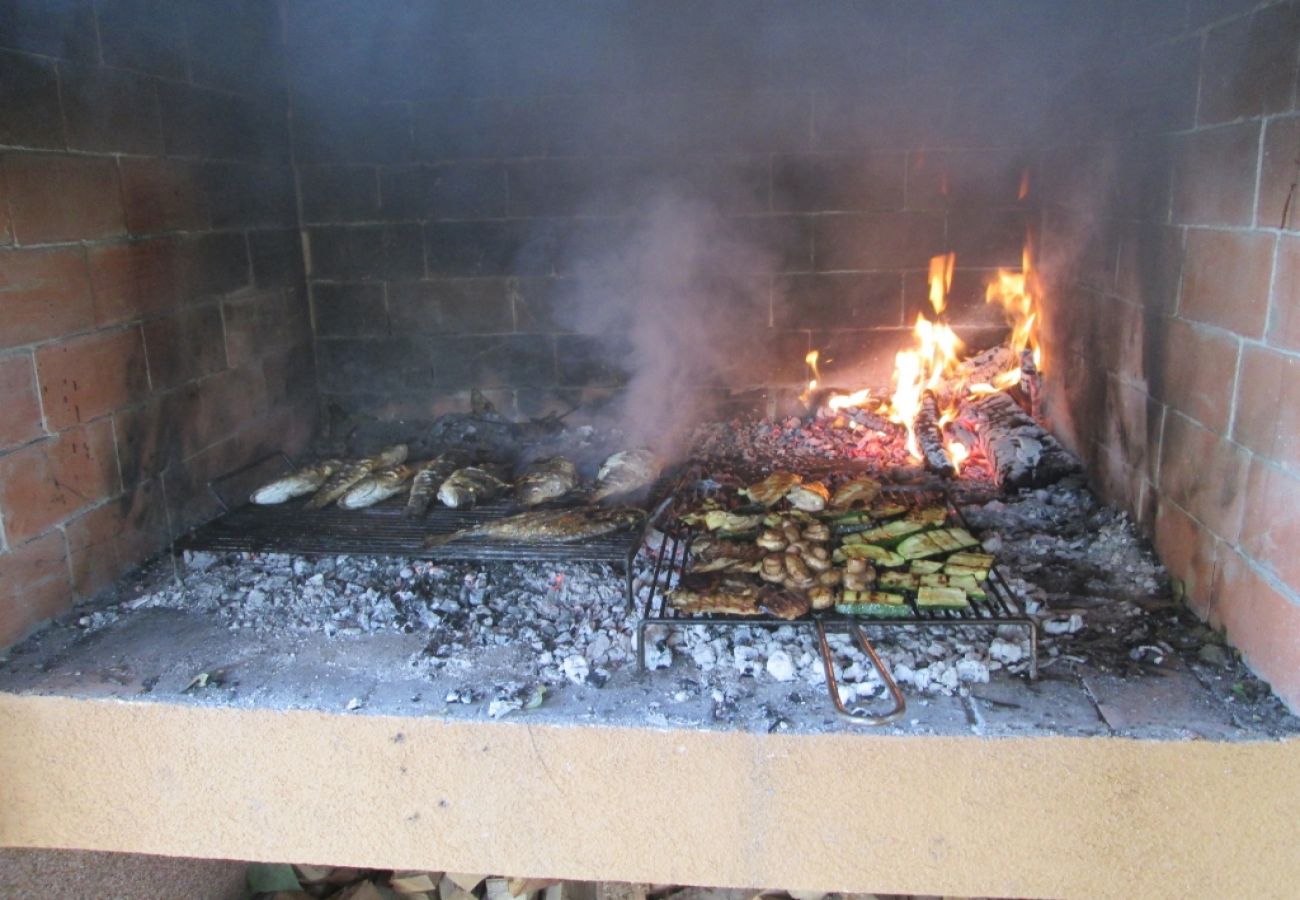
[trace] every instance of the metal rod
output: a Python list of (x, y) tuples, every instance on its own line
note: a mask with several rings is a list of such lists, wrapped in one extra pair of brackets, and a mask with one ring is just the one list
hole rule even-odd
[(869, 658), (893, 699), (893, 708), (882, 714), (872, 714), (860, 707), (854, 707), (851, 711), (842, 701), (834, 671), (833, 658), (824, 623), (821, 618), (816, 618), (815, 624), (828, 692), (835, 710), (839, 716), (856, 725), (877, 726), (887, 724), (901, 717), (906, 712), (906, 699), (873, 647), (856, 624), (851, 624), (850, 631)]

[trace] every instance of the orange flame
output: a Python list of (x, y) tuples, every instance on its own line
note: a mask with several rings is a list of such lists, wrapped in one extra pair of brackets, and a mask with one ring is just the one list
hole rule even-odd
[(869, 398), (871, 392), (870, 388), (864, 388), (852, 393), (846, 394), (838, 394), (830, 398), (827, 402), (828, 409), (835, 411), (848, 407), (860, 406)]
[(955, 253), (949, 253), (931, 258), (929, 268), (929, 300), (936, 315), (941, 315), (945, 309), (947, 296), (951, 286), (955, 261)]
[[(995, 303), (1001, 306), (1011, 328), (1009, 345), (1018, 354), (1027, 348), (1031, 350), (1035, 364), (1042, 368), (1042, 352), (1038, 340), (1036, 298), (1038, 291), (1038, 280), (1033, 264), (1031, 243), (1027, 240), (1023, 251), (1021, 271), (999, 269), (996, 277), (986, 288), (986, 302)], [(1015, 369), (1004, 373), (994, 380), (993, 386), (1001, 391), (1019, 382), (1020, 376), (1018, 361)]]
[(813, 392), (817, 389), (820, 379), (820, 374), (818, 369), (819, 351), (813, 350), (805, 355), (805, 363), (809, 367), (812, 376), (808, 381), (806, 390), (800, 394), (800, 400), (806, 405), (810, 402)]

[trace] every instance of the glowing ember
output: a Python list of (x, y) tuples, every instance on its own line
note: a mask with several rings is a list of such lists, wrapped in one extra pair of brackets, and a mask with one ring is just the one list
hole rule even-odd
[(871, 392), (869, 388), (864, 388), (852, 393), (846, 394), (837, 394), (833, 396), (826, 402), (829, 409), (836, 411), (849, 407), (853, 407), (860, 406), (868, 400)]

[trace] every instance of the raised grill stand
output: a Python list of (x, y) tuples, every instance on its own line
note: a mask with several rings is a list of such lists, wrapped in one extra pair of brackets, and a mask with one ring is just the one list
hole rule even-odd
[[(677, 615), (665, 598), (690, 563), (690, 546), (697, 533), (693, 528), (662, 529), (665, 538), (653, 570), (650, 588), (638, 626), (637, 639), (638, 667), (644, 673), (646, 632), (650, 626), (735, 628), (742, 627), (806, 627), (815, 629), (826, 680), (827, 691), (838, 716), (859, 725), (883, 725), (900, 718), (906, 711), (906, 699), (863, 631), (868, 627), (889, 629), (907, 626), (930, 629), (1019, 627), (1026, 632), (1030, 648), (1028, 673), (1031, 680), (1037, 678), (1037, 624), (1020, 611), (995, 564), (990, 570), (987, 599), (969, 598), (969, 610), (920, 610), (912, 600), (907, 600), (913, 615), (901, 618), (878, 619), (850, 616), (826, 610), (792, 620), (769, 617), (748, 617), (729, 615)], [(828, 629), (843, 629), (853, 636), (875, 668), (892, 698), (893, 708), (876, 714), (857, 706), (850, 708), (843, 703), (834, 673), (832, 654), (827, 635)], [(950, 518), (965, 528), (965, 520), (945, 492), (923, 489), (889, 488), (879, 495), (914, 508), (941, 501), (948, 509)]]

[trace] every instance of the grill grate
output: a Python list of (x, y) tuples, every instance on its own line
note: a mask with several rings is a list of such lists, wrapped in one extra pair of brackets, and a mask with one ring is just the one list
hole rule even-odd
[[(659, 522), (665, 537), (651, 576), (650, 591), (644, 603), (638, 629), (638, 665), (644, 671), (646, 631), (650, 626), (685, 627), (808, 627), (816, 629), (826, 675), (828, 691), (838, 714), (857, 723), (876, 725), (895, 720), (905, 712), (905, 699), (866, 637), (864, 628), (890, 629), (909, 626), (930, 629), (1019, 627), (1026, 631), (1030, 646), (1029, 678), (1037, 678), (1037, 624), (1020, 611), (996, 564), (990, 571), (987, 599), (969, 598), (970, 610), (918, 610), (914, 599), (907, 599), (913, 615), (899, 618), (877, 619), (844, 615), (832, 609), (810, 613), (796, 620), (717, 614), (679, 614), (667, 603), (666, 596), (690, 565), (690, 545), (699, 532), (689, 527), (675, 527), (669, 522)], [(849, 710), (842, 703), (834, 677), (827, 635), (828, 630), (845, 630), (854, 637), (876, 667), (894, 699), (894, 709), (876, 716), (859, 709)], [(883, 490), (880, 497), (913, 508), (934, 504), (947, 506), (950, 521), (964, 527), (968, 525), (946, 491), (897, 487)], [(671, 508), (681, 508), (708, 493), (697, 489), (688, 489)]]

